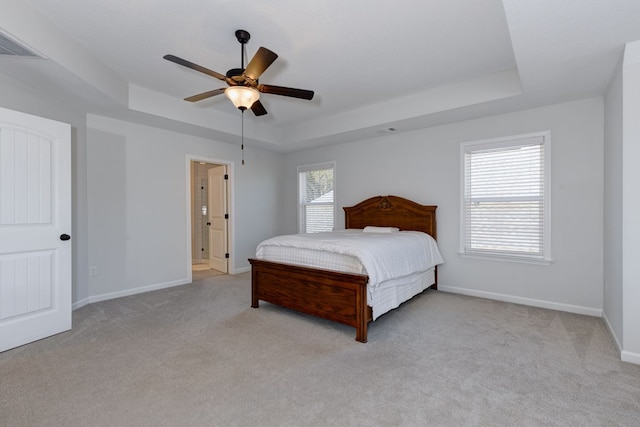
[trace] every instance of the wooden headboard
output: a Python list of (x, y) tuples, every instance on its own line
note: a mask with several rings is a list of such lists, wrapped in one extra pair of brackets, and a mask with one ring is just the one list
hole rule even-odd
[(378, 196), (370, 198), (351, 207), (344, 207), (345, 215), (345, 228), (361, 229), (367, 226), (397, 227), (401, 230), (411, 230), (425, 232), (437, 240), (436, 229), (436, 210), (437, 206), (422, 205), (407, 199), (397, 196), (390, 195), (386, 196)]

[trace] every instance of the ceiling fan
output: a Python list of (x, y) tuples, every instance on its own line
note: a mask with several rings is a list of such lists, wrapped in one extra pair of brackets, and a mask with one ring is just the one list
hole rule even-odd
[(277, 59), (278, 55), (261, 46), (245, 68), (245, 44), (250, 40), (250, 33), (244, 30), (236, 30), (235, 35), (241, 46), (241, 68), (232, 68), (224, 75), (171, 54), (165, 55), (164, 59), (208, 75), (223, 81), (227, 83), (228, 87), (208, 91), (185, 98), (188, 102), (196, 102), (224, 93), (234, 104), (238, 108), (243, 111), (250, 108), (257, 117), (268, 113), (259, 100), (260, 93), (272, 94), (310, 100), (314, 97), (314, 91), (286, 87), (262, 84), (258, 80), (264, 71)]

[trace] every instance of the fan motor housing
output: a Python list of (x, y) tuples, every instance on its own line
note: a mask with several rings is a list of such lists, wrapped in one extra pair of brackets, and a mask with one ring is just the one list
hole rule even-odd
[(244, 82), (244, 78), (243, 75), (244, 69), (240, 68), (235, 68), (228, 70), (226, 73), (226, 77), (230, 78), (235, 81), (240, 83)]

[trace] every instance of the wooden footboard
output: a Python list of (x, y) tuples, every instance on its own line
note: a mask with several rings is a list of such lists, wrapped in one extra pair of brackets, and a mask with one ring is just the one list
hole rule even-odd
[(345, 324), (356, 328), (356, 340), (360, 342), (367, 342), (367, 327), (372, 318), (371, 308), (367, 306), (367, 288), (368, 276), (330, 271), (278, 263), (255, 259), (249, 259), (252, 266), (252, 299), (251, 306), (257, 309), (261, 300), (298, 311)]

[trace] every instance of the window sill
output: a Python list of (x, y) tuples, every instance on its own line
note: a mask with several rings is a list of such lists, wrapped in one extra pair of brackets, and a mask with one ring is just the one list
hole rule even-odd
[(477, 259), (481, 259), (485, 260), (506, 262), (519, 263), (538, 265), (549, 265), (553, 263), (553, 259), (549, 258), (542, 259), (523, 257), (491, 254), (487, 254), (469, 253), (459, 252), (459, 254), (462, 258)]

